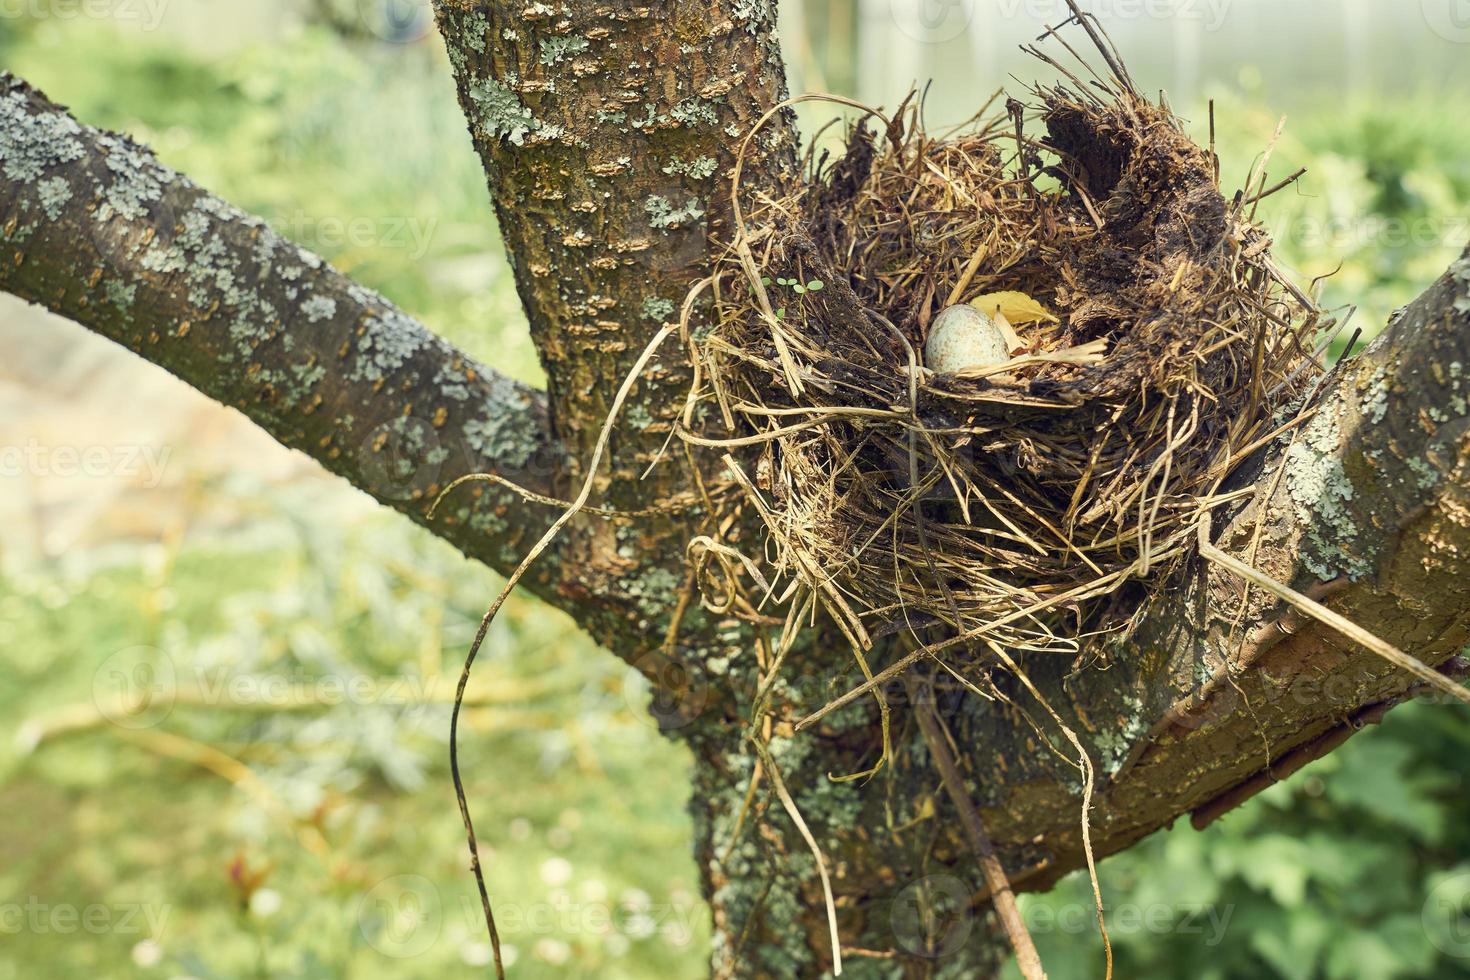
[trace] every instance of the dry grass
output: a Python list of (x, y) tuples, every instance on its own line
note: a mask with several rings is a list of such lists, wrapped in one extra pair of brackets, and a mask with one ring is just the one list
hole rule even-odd
[[(809, 179), (786, 198), (741, 196), (740, 234), (716, 278), (718, 323), (693, 345), (700, 376), (685, 439), (724, 451), (744, 493), (731, 506), (758, 511), (767, 533), (763, 554), (745, 544), (751, 607), (807, 595), (833, 617), (860, 655), (884, 634), (909, 632), (922, 653), (963, 648), (1074, 654), (1089, 636), (1125, 628), (1139, 597), (1193, 552), (1196, 529), (1230, 471), (1263, 442), (1320, 374), (1310, 341), (1326, 324), (1311, 299), (1278, 272), (1244, 194), (1222, 197), (1213, 153), (1194, 144), (1168, 109), (1140, 97), (1121, 71), (1107, 80), (1037, 90), (943, 139), (923, 133), (912, 99), (889, 120), (874, 113), (851, 129), (843, 157), (808, 161)], [(946, 306), (1001, 289), (1026, 292), (1054, 316), (1016, 328), (1025, 346), (1010, 363), (989, 369), (937, 375), (920, 364), (928, 327)]]

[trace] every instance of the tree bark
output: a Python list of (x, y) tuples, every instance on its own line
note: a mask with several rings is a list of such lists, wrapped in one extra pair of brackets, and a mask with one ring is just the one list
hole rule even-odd
[[(740, 138), (785, 95), (785, 80), (774, 35), (775, 5), (767, 0), (626, 4), (595, 0), (516, 4), (478, 0), (439, 0), (435, 5), (472, 141), (486, 172), (497, 219), (547, 379), (553, 430), (566, 451), (565, 487), (579, 482), (615, 393), (657, 329), (675, 319), (692, 285), (710, 273), (712, 235), (728, 240), (728, 185)], [(677, 507), (679, 518), (614, 528), (598, 522), (572, 525), (562, 547), (574, 560), (583, 615), (598, 638), (618, 651), (631, 635), (643, 636), (679, 602), (683, 549), (703, 515), (677, 457), (648, 472), (668, 440), (691, 378), (683, 352), (672, 342), (641, 376), (598, 479), (599, 497), (627, 511), (665, 502)], [(781, 115), (753, 146), (748, 162), (757, 185), (791, 179), (796, 142), (788, 118)]]
[[(174, 372), (491, 565), (510, 566), (552, 515), (497, 485), (462, 487), (435, 521), (426, 507), (451, 477), (487, 469), (543, 493), (568, 496), (627, 369), (711, 264), (709, 235), (728, 238), (728, 175), (740, 137), (785, 95), (767, 0), (661, 0), (638, 7), (578, 0), (555, 4), (436, 0), (439, 21), (550, 386), (544, 397), (492, 376), (376, 297), (158, 164), (127, 140), (85, 129), (16, 81), (0, 82), (0, 287), (73, 318)], [(643, 480), (683, 402), (689, 369), (672, 345), (637, 386), (598, 482), (599, 498), (625, 511), (672, 503), (674, 511), (630, 523), (579, 516), (534, 579), (539, 594), (576, 613), (593, 636), (660, 683), (655, 714), (694, 751), (695, 849), (715, 927), (712, 969), (716, 976), (818, 976), (832, 964), (814, 859), (757, 769), (744, 737), (760, 677), (760, 630), (709, 614), (691, 600), (683, 547), (704, 519), (686, 466), (663, 464)], [(1233, 513), (1215, 515), (1220, 548), (1306, 592), (1432, 665), (1448, 661), (1470, 638), (1470, 380), (1470, 253), (1323, 387), (1312, 418), (1239, 471), (1238, 488), (1257, 488)], [(1026, 664), (1041, 694), (1083, 744), (1100, 780), (1091, 818), (1098, 855), (1121, 849), (1186, 812), (1208, 820), (1412, 694), (1412, 680), (1207, 563), (1196, 563), (1177, 585), (1140, 610), (1130, 643), (1099, 646), (1078, 662)], [(885, 691), (895, 711), (894, 761), (868, 783), (829, 779), (869, 768), (880, 751), (873, 701), (857, 701), (793, 738), (792, 720), (861, 681), (842, 646), (817, 629), (791, 657), (769, 750), (832, 872), (848, 976), (979, 977), (993, 972), (1004, 950), (984, 910), (986, 891), (899, 683)], [(1049, 750), (1030, 723), (1045, 712), (1011, 677), (994, 675), (1011, 702), (983, 701), (931, 677), (936, 708), (1000, 858), (1017, 888), (1042, 888), (1082, 863), (1082, 783), (1068, 743)], [(790, 181), (795, 141), (780, 116), (748, 165), (755, 181)], [(401, 420), (423, 419), (435, 440), (423, 448)], [(399, 437), (404, 467), (374, 465)], [(901, 655), (887, 642), (871, 653), (876, 668)]]

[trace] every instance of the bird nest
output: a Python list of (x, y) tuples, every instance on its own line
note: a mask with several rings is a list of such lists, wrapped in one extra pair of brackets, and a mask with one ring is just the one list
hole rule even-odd
[[(733, 539), (716, 545), (724, 556), (740, 550), (766, 602), (799, 589), (834, 618), (859, 651), (894, 631), (948, 647), (982, 640), (1011, 649), (1074, 653), (1088, 636), (1125, 628), (1138, 596), (1191, 554), (1199, 524), (1234, 468), (1277, 433), (1282, 414), (1321, 374), (1310, 345), (1323, 320), (1312, 299), (1277, 270), (1248, 193), (1221, 195), (1216, 156), (1192, 142), (1173, 113), (1116, 81), (1034, 89), (1027, 105), (1013, 100), (944, 138), (925, 134), (912, 101), (888, 119), (873, 111), (848, 131), (845, 154), (807, 158), (808, 179), (785, 195), (737, 191), (737, 235), (716, 275), (715, 323), (693, 343), (703, 410), (689, 413), (693, 441), (720, 448), (764, 530), (763, 555)], [(1009, 356), (999, 363), (938, 373), (926, 364), (926, 345), (940, 311), (972, 301), (992, 314), (1009, 311)]]

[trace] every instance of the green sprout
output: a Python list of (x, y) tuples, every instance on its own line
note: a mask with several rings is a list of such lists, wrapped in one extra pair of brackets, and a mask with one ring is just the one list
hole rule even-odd
[[(799, 295), (809, 292), (819, 291), (825, 287), (825, 283), (820, 280), (812, 280), (804, 284), (795, 279), (779, 277), (774, 281), (776, 285), (788, 287)], [(772, 285), (772, 279), (768, 277), (762, 277), (762, 284), (768, 286)]]

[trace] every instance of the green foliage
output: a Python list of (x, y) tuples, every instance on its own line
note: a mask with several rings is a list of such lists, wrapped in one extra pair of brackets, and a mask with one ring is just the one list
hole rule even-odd
[[(480, 970), (489, 954), (447, 771), (447, 698), (478, 619), (500, 581), (415, 527), (386, 513), (358, 525), (336, 515), (341, 503), (231, 482), (208, 493), (251, 527), (241, 541), (150, 547), (114, 567), (53, 569), (0, 581), (0, 718), (0, 977), (444, 977)], [(443, 55), (429, 46), (348, 46), (319, 30), (215, 60), (117, 34), (90, 19), (39, 23), (5, 21), (3, 62), (92, 124), (131, 132), (173, 166), (318, 252), (501, 370), (534, 381), (538, 370)], [(529, 600), (510, 605), (482, 657), (461, 748), (503, 936), (519, 977), (674, 977), (702, 975), (709, 928), (688, 849), (687, 754), (657, 732), (645, 709), (648, 691), (562, 617)], [(115, 710), (138, 676), (148, 678), (154, 709), (134, 719)]]
[[(1367, 733), (1198, 834), (1185, 825), (1151, 838), (1101, 865), (1103, 893), (1114, 921), (1110, 932), (1122, 976), (1173, 976), (1299, 980), (1387, 980), (1398, 977), (1470, 977), (1464, 898), (1470, 891), (1470, 831), (1464, 788), (1470, 773), (1470, 735), (1459, 708), (1418, 702), (1393, 711), (1381, 729)], [(1102, 954), (1095, 924), (1076, 911), (1091, 909), (1091, 892), (1085, 877), (1074, 875), (1049, 895), (1023, 898), (1029, 921), (1045, 921), (1073, 909), (1072, 931), (1039, 931), (1036, 938), (1050, 975), (1061, 980), (1097, 975)], [(1146, 924), (1119, 927), (1120, 912)]]
[[(498, 579), (418, 529), (385, 513), (354, 529), (318, 523), (321, 499), (298, 501), (259, 497), (256, 530), (243, 542), (149, 550), (138, 565), (10, 578), (0, 605), (0, 667), (12, 681), (0, 689), (0, 717), (16, 720), (0, 747), (0, 977), (310, 977), (463, 975), (489, 955), (446, 764), (447, 703), (463, 652)], [(687, 845), (691, 829), (682, 808), (688, 760), (646, 716), (647, 693), (568, 620), (529, 600), (513, 601), (487, 643), (470, 697), (461, 749), (503, 937), (522, 977), (694, 977), (702, 973), (709, 931)], [(131, 685), (140, 655), (153, 664), (150, 711), (125, 714), (116, 679)], [(66, 923), (90, 906), (99, 909), (95, 930)], [(254, 888), (240, 872), (265, 875)]]

